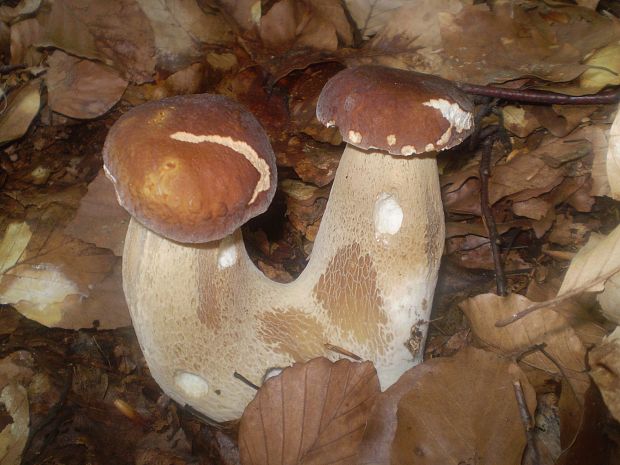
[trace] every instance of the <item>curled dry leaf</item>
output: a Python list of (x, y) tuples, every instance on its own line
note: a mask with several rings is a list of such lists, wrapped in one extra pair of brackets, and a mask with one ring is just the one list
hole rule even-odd
[(369, 412), (380, 389), (375, 370), (370, 362), (357, 363), (342, 359), (334, 363), (324, 358), (318, 358), (305, 363), (297, 364), (283, 370), (281, 374), (266, 381), (242, 416), (239, 434), (241, 461), (242, 465), (343, 464), (352, 464), (366, 424)]
[(591, 292), (603, 292), (597, 297), (606, 317), (615, 322), (620, 324), (620, 310), (617, 305), (620, 294), (620, 226), (617, 226), (608, 236), (593, 233), (586, 244), (573, 259), (558, 293), (559, 296), (579, 289)]
[[(6, 101), (6, 108), (0, 115), (0, 144), (20, 138), (25, 134), (33, 120), (38, 114), (40, 107), (40, 80), (33, 80), (11, 93)], [(4, 100), (3, 96), (0, 100)]]
[(617, 327), (615, 331), (607, 337), (604, 343), (600, 346), (592, 350), (589, 355), (589, 360), (591, 368), (590, 375), (596, 383), (609, 410), (616, 420), (620, 421), (620, 327)]
[[(533, 304), (528, 298), (515, 293), (503, 298), (494, 294), (482, 294), (461, 302), (459, 306), (469, 319), (474, 335), (482, 342), (508, 356), (517, 356), (537, 345), (545, 343), (547, 351), (569, 378), (578, 394), (584, 394), (589, 384), (587, 378), (585, 360), (586, 349), (566, 318), (559, 313), (550, 309), (540, 309), (505, 327), (496, 327), (495, 322), (511, 316)], [(527, 365), (558, 375), (562, 374), (554, 362), (538, 351), (525, 355), (522, 359)]]
[(48, 59), (49, 69), (45, 77), (48, 90), (48, 102), (51, 109), (66, 116), (79, 119), (89, 119), (98, 117), (105, 113), (116, 104), (123, 94), (128, 84), (114, 69), (102, 64), (68, 55), (56, 49)]
[(607, 177), (610, 187), (610, 196), (616, 200), (620, 200), (620, 111), (618, 111), (615, 118), (609, 133), (609, 143), (607, 152), (606, 165)]
[(393, 443), (391, 465), (419, 464), (440, 465), (448, 463), (463, 463), (519, 465), (526, 445), (525, 429), (522, 423), (513, 383), (519, 381), (526, 396), (527, 406), (532, 416), (536, 405), (535, 394), (526, 377), (517, 365), (495, 354), (474, 348), (466, 348), (453, 357), (435, 359), (432, 369), (419, 378), (413, 387), (398, 403), (397, 426)]

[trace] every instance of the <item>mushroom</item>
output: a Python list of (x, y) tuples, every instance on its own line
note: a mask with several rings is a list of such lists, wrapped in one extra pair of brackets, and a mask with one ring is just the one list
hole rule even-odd
[[(103, 159), (121, 200), (134, 215), (128, 230), (123, 260), (124, 289), (137, 335), (153, 377), (168, 395), (219, 422), (237, 418), (256, 392), (238, 374), (258, 386), (268, 371), (319, 356), (338, 358), (325, 344), (336, 345), (375, 363), (383, 389), (395, 382), (404, 371), (422, 360), (422, 339), (414, 354), (407, 345), (413, 325), (427, 325), (444, 239), (443, 213), (434, 154), (412, 158), (401, 156), (448, 148), (465, 138), (472, 130), (471, 102), (448, 82), (434, 77), (382, 68), (362, 67), (343, 71), (327, 83), (316, 110), (320, 120), (338, 124), (347, 142), (308, 265), (295, 282), (284, 284), (271, 281), (256, 268), (247, 255), (238, 225), (264, 208), (273, 194), (275, 170), (270, 161), (274, 157), (257, 122), (239, 106), (223, 98), (208, 95), (176, 97), (138, 107), (119, 119), (106, 140)], [(209, 200), (215, 191), (228, 193), (232, 200)], [(204, 173), (212, 157), (217, 163), (213, 173)], [(239, 170), (242, 164), (254, 170), (253, 177)], [(245, 189), (245, 197), (238, 197), (236, 189)], [(156, 205), (139, 199), (157, 199)], [(380, 148), (368, 151), (353, 146)], [(187, 159), (189, 171), (182, 171)], [(227, 220), (228, 211), (236, 221)]]

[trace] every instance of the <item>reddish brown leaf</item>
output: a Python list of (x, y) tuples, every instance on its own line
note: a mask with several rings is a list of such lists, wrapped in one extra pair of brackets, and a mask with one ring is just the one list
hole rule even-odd
[(360, 363), (341, 360), (333, 363), (324, 358), (318, 358), (305, 363), (286, 368), (279, 376), (269, 379), (246, 409), (241, 420), (239, 435), (241, 461), (243, 465), (336, 464), (352, 464), (366, 424), (368, 414), (379, 391), (378, 377), (371, 363), (367, 362)]
[(398, 424), (392, 449), (392, 465), (465, 463), (515, 465), (520, 464), (526, 441), (524, 426), (521, 420), (513, 383), (519, 380), (525, 394), (530, 413), (533, 414), (536, 402), (534, 391), (525, 376), (515, 364), (495, 354), (473, 348), (467, 348), (453, 357), (436, 359), (432, 370), (420, 378), (413, 389), (400, 400), (398, 408)]

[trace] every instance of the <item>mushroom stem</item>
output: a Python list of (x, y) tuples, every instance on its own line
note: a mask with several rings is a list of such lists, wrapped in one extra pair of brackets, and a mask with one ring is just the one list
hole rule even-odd
[[(323, 355), (334, 359), (339, 357), (325, 348), (325, 342), (339, 346), (375, 363), (383, 389), (388, 387), (406, 370), (420, 361), (444, 240), (444, 220), (435, 157), (415, 159), (391, 156), (384, 152), (370, 153), (348, 145), (343, 154), (308, 265), (298, 279), (288, 284), (276, 283), (265, 277), (252, 263), (246, 252), (240, 230), (223, 240), (202, 245), (186, 245), (167, 240), (132, 220), (125, 244), (124, 265), (124, 287), (137, 335), (153, 377), (171, 397), (218, 421), (237, 418), (255, 394), (254, 390), (234, 377), (235, 371), (260, 386), (266, 370)], [(407, 345), (412, 327), (417, 324), (418, 352), (413, 356)]]

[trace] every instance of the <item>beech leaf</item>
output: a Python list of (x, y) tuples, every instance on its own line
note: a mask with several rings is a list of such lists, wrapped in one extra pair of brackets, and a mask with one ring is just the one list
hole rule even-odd
[(422, 464), (435, 465), (468, 463), (485, 464), (520, 465), (526, 440), (513, 383), (520, 382), (531, 416), (536, 406), (535, 392), (517, 365), (493, 353), (473, 348), (466, 348), (453, 357), (433, 359), (433, 369), (424, 373), (417, 381), (413, 387), (399, 402), (397, 415), (398, 423), (392, 448), (392, 465)]
[(38, 113), (40, 108), (40, 80), (33, 80), (10, 94), (7, 100), (7, 106), (4, 112), (0, 116), (0, 144), (22, 137), (28, 129), (31, 123)]
[(245, 465), (340, 464), (352, 464), (366, 424), (368, 414), (380, 389), (375, 369), (370, 362), (360, 363), (342, 359), (334, 363), (324, 358), (317, 358), (305, 363), (297, 364), (283, 370), (281, 374), (266, 381), (254, 399), (247, 407), (242, 417), (239, 434), (241, 463)]

